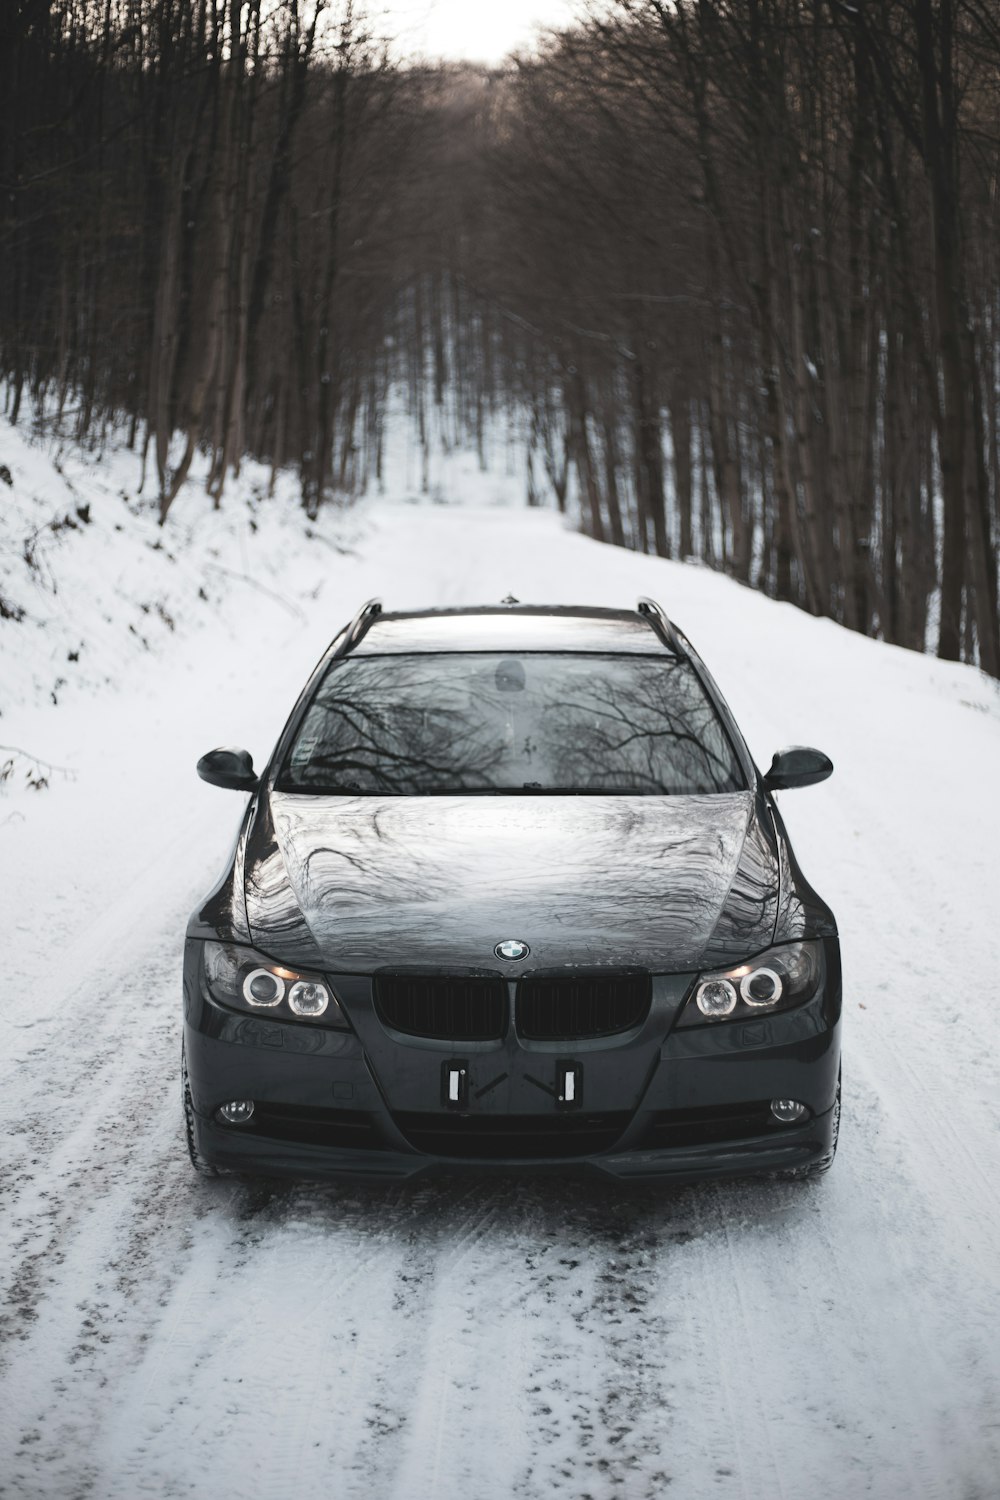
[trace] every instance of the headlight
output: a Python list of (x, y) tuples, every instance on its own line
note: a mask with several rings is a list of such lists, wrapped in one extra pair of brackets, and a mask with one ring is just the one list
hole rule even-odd
[(243, 979), (241, 988), (244, 999), (254, 1008), (269, 1008), (278, 1005), (284, 996), (285, 988), (284, 978), (267, 969), (258, 968), (253, 970)]
[(823, 979), (823, 949), (821, 941), (807, 941), (776, 947), (729, 970), (701, 975), (677, 1022), (678, 1028), (732, 1020), (744, 1020), (791, 1009), (806, 1002), (815, 995)]
[(697, 994), (698, 1008), (707, 1019), (720, 1019), (731, 1014), (735, 1009), (738, 1003), (737, 993), (732, 983), (726, 978), (713, 978), (699, 984)]
[(327, 1011), (331, 998), (328, 990), (323, 983), (299, 979), (292, 985), (288, 995), (289, 1008), (299, 1017), (316, 1019)]
[(273, 1016), (280, 1019), (318, 1023), (328, 1027), (349, 1029), (348, 1023), (335, 996), (322, 976), (285, 967), (250, 949), (230, 944), (207, 942), (203, 946), (202, 969), (203, 988), (209, 998), (224, 1006), (242, 1011)]

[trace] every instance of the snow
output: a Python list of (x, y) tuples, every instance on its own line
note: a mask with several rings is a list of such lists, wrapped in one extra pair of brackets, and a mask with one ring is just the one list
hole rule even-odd
[[(875, 643), (770, 601), (712, 573), (602, 547), (567, 529), (553, 513), (521, 508), (517, 464), (485, 476), (467, 454), (436, 460), (431, 504), (419, 504), (419, 465), (401, 436), (383, 495), (305, 525), (286, 479), (268, 500), (266, 474), (250, 466), (218, 511), (192, 482), (161, 533), (132, 454), (55, 454), (3, 428), (0, 451), (14, 484), (0, 487), (0, 596), (26, 616), (0, 620), (0, 744), (20, 747), (0, 792), (2, 1206), (0, 1226), (0, 1496), (172, 1497), (428, 1500), (627, 1496), (995, 1499), (1000, 1492), (1000, 1253), (997, 975), (1000, 697), (979, 673)], [(522, 600), (632, 604), (640, 593), (658, 598), (704, 654), (763, 765), (785, 743), (817, 743), (836, 763), (829, 783), (780, 797), (801, 864), (840, 917), (845, 959), (845, 1111), (840, 1154), (831, 1175), (814, 1184), (745, 1182), (628, 1190), (599, 1182), (448, 1178), (403, 1186), (331, 1187), (197, 1180), (183, 1156), (178, 1097), (179, 960), (185, 917), (222, 864), (243, 800), (197, 781), (194, 760), (215, 743), (245, 744), (263, 760), (306, 674), (338, 626), (373, 593), (392, 606), (496, 601), (510, 592)], [(24, 563), (23, 539), (35, 532), (35, 568)]]

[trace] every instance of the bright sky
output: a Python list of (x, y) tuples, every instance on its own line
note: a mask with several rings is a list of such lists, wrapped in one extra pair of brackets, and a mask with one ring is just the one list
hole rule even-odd
[(374, 0), (370, 11), (396, 39), (395, 54), (409, 56), (421, 54), (431, 59), (470, 60), (497, 64), (510, 50), (532, 43), (537, 27), (564, 26), (571, 23), (579, 7), (577, 0)]

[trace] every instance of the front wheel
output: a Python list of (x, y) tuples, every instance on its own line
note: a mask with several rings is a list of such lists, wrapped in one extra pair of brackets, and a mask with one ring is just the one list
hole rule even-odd
[(192, 1167), (202, 1176), (213, 1178), (220, 1176), (219, 1170), (205, 1159), (200, 1152), (197, 1145), (195, 1116), (184, 1052), (182, 1047), (182, 1092), (186, 1143)]
[(841, 1079), (838, 1075), (838, 1084), (833, 1111), (833, 1122), (832, 1139), (830, 1147), (821, 1157), (805, 1166), (790, 1169), (778, 1175), (787, 1180), (800, 1180), (818, 1177), (828, 1172), (834, 1161), (838, 1143), (841, 1111)]

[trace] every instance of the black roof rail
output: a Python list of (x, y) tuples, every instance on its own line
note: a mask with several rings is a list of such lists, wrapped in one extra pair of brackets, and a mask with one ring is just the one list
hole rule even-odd
[(378, 615), (382, 613), (382, 600), (376, 597), (368, 600), (357, 612), (347, 627), (344, 639), (337, 654), (345, 654), (357, 644)]
[(678, 631), (660, 605), (654, 600), (646, 596), (640, 596), (637, 602), (637, 611), (649, 620), (654, 629), (671, 651), (683, 659), (687, 654)]

